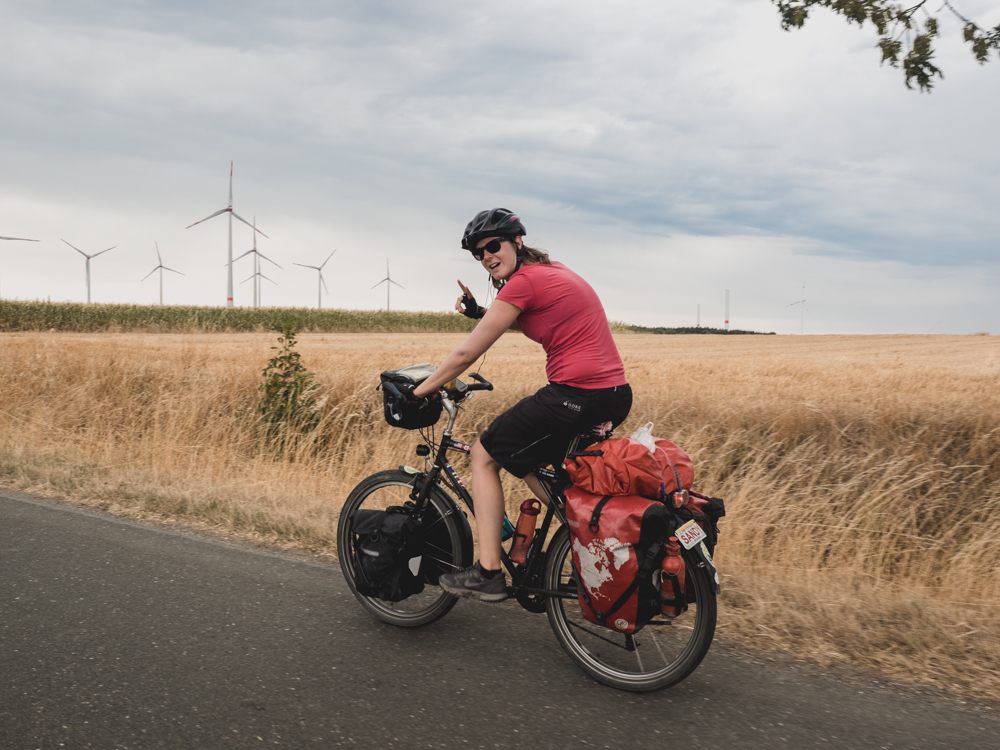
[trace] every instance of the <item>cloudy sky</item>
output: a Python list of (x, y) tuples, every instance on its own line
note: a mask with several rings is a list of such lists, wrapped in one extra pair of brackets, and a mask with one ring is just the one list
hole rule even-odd
[[(384, 287), (371, 290), (391, 263), (393, 308), (444, 310), (453, 306), (459, 277), (485, 296), (486, 274), (458, 247), (463, 227), (480, 208), (506, 206), (522, 215), (531, 245), (543, 247), (593, 283), (612, 318), (645, 325), (693, 325), (699, 303), (702, 325), (722, 325), (725, 289), (730, 289), (732, 326), (797, 334), (800, 310), (787, 304), (806, 297), (806, 333), (1000, 333), (1000, 60), (980, 67), (961, 41), (959, 24), (943, 14), (937, 61), (947, 77), (930, 96), (905, 89), (900, 71), (880, 66), (872, 28), (861, 30), (820, 9), (803, 30), (785, 33), (769, 0), (459, 1), (218, 0), (26, 2), (3, 0), (4, 44), (0, 49), (0, 235), (39, 238), (41, 243), (0, 242), (0, 296), (20, 299), (85, 300), (84, 261), (61, 238), (90, 253), (117, 246), (92, 262), (94, 301), (155, 303), (156, 277), (139, 282), (156, 264), (155, 241), (167, 265), (187, 274), (164, 279), (167, 303), (225, 304), (226, 218), (183, 229), (226, 205), (230, 161), (235, 162), (234, 210), (267, 233), (258, 248), (283, 268), (265, 265), (264, 304), (316, 305), (316, 274), (293, 263), (316, 265), (336, 248), (327, 270), (328, 305), (372, 310), (385, 305)], [(985, 27), (1000, 24), (1000, 3), (960, 0), (958, 7)], [(235, 266), (236, 304), (251, 302), (250, 258)], [(234, 221), (234, 254), (251, 249), (251, 230)]]

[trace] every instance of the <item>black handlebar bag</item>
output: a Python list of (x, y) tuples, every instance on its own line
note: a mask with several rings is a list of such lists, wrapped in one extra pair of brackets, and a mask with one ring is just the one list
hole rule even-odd
[(432, 426), (437, 423), (441, 415), (443, 406), (440, 400), (424, 398), (408, 402), (395, 386), (402, 383), (411, 386), (419, 385), (437, 369), (431, 363), (422, 363), (381, 373), (381, 388), (383, 392), (384, 417), (389, 425), (411, 430)]

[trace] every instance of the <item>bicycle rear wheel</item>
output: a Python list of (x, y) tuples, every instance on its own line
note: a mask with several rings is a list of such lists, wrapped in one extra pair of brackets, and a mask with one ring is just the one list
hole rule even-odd
[(697, 603), (690, 603), (688, 611), (673, 620), (655, 619), (634, 635), (625, 635), (592, 623), (583, 617), (582, 609), (576, 598), (577, 588), (572, 576), (572, 557), (568, 528), (562, 527), (557, 531), (549, 545), (545, 570), (545, 589), (573, 593), (573, 599), (550, 597), (547, 601), (547, 612), (550, 624), (559, 643), (575, 663), (595, 680), (622, 690), (637, 692), (648, 692), (663, 689), (683, 680), (697, 667), (710, 648), (716, 624), (716, 596), (705, 569), (687, 564), (686, 587), (689, 592), (692, 586)]
[(417, 627), (431, 623), (443, 617), (457, 603), (457, 598), (438, 588), (437, 581), (440, 574), (457, 570), (471, 565), (472, 551), (471, 531), (466, 519), (450, 496), (439, 487), (432, 488), (422, 527), (422, 542), (419, 555), (411, 559), (411, 564), (426, 585), (423, 591), (399, 602), (388, 602), (358, 593), (354, 563), (354, 536), (351, 531), (353, 515), (359, 510), (385, 510), (392, 506), (401, 506), (408, 501), (415, 477), (400, 470), (378, 472), (365, 479), (351, 492), (342, 509), (337, 530), (338, 555), (343, 574), (354, 595), (367, 610), (386, 623), (402, 627)]

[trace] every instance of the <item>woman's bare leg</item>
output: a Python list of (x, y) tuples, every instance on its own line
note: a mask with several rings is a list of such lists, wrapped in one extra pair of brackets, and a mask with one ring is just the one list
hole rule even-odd
[(543, 505), (548, 506), (549, 502), (545, 492), (538, 478), (533, 473), (529, 473), (524, 479), (525, 482), (534, 495)]
[(475, 506), (475, 516), (478, 530), (480, 565), (486, 570), (496, 570), (502, 568), (500, 559), (502, 524), (505, 513), (503, 490), (499, 474), (502, 467), (489, 454), (478, 440), (473, 444), (471, 452), (473, 497)]

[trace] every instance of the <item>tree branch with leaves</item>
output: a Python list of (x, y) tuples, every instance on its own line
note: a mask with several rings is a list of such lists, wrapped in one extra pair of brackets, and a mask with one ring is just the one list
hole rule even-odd
[[(888, 63), (904, 72), (906, 86), (912, 90), (914, 81), (921, 92), (931, 92), (934, 77), (944, 78), (943, 73), (933, 62), (934, 52), (933, 39), (938, 36), (938, 19), (926, 9), (927, 0), (908, 7), (885, 0), (772, 0), (778, 7), (782, 28), (787, 31), (803, 27), (813, 6), (825, 7), (862, 27), (866, 21), (874, 25), (879, 36), (877, 46), (882, 52), (881, 64)], [(970, 44), (973, 55), (981, 65), (989, 59), (990, 50), (996, 50), (1000, 56), (1000, 25), (990, 30), (984, 30), (963, 15), (948, 0), (944, 0), (936, 14), (945, 9), (963, 23), (963, 40)]]

